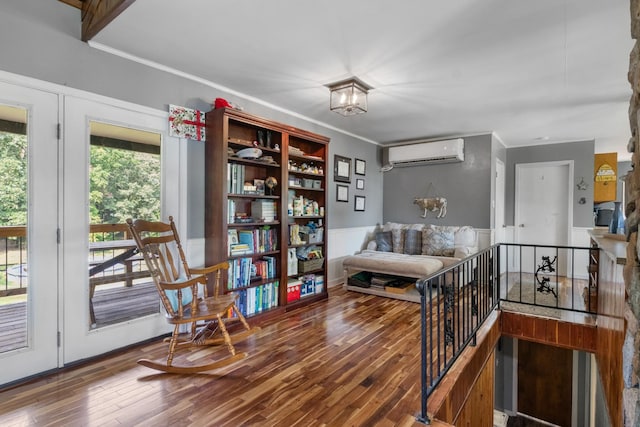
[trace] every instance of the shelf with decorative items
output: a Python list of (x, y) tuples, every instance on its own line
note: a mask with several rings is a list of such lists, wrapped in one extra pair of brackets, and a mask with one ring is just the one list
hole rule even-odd
[[(297, 264), (294, 274), (289, 269), (290, 249), (297, 250), (289, 242), (290, 225), (297, 224), (307, 228), (309, 221), (324, 221), (326, 202), (325, 162), (328, 151), (328, 138), (230, 108), (219, 108), (209, 112), (206, 117), (207, 139), (205, 150), (205, 260), (208, 264), (229, 261), (229, 269), (223, 279), (228, 292), (237, 292), (240, 310), (247, 315), (261, 318), (276, 315), (284, 310), (327, 297), (324, 281), (327, 266), (323, 263), (304, 275), (314, 274), (313, 288), (308, 282), (302, 282), (305, 288), (298, 288), (304, 297), (290, 298), (288, 284), (293, 279), (298, 280)], [(301, 215), (288, 215), (289, 199), (292, 194), (309, 204)], [(324, 237), (317, 245), (319, 253), (326, 254), (326, 243)], [(296, 175), (300, 181), (293, 181), (290, 187), (289, 179)], [(292, 164), (297, 170), (289, 170)], [(301, 244), (299, 248), (310, 247)]]
[(288, 306), (294, 307), (307, 301), (326, 295), (325, 281), (327, 270), (325, 259), (327, 249), (325, 231), (326, 227), (327, 185), (325, 172), (328, 153), (328, 145), (293, 139), (289, 140), (287, 172), (287, 211), (289, 234), (287, 257), (287, 296)]

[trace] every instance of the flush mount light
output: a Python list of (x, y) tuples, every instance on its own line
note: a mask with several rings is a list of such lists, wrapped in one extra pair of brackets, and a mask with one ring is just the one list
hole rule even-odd
[(330, 110), (345, 116), (360, 114), (367, 112), (367, 99), (368, 91), (373, 88), (355, 77), (349, 79), (327, 85), (330, 90)]

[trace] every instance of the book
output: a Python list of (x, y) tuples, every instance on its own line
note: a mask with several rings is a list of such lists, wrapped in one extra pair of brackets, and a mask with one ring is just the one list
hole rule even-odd
[(243, 243), (238, 243), (236, 244), (232, 244), (230, 247), (230, 255), (234, 256), (235, 255), (249, 254), (253, 252), (252, 251), (248, 245)]
[(239, 243), (247, 245), (251, 252), (256, 252), (254, 235), (252, 230), (239, 230), (238, 233), (238, 239)]

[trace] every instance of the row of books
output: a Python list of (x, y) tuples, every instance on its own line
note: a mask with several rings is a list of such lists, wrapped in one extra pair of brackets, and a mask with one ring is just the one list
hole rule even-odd
[(245, 166), (240, 164), (232, 163), (227, 163), (227, 192), (230, 194), (243, 194), (244, 192), (245, 170)]
[(227, 289), (231, 290), (249, 286), (252, 281), (262, 279), (264, 280), (276, 277), (276, 258), (271, 256), (266, 256), (259, 260), (254, 260), (249, 257), (238, 258), (229, 261), (229, 266), (227, 284)]
[(245, 316), (249, 316), (254, 315), (278, 306), (279, 280), (256, 287), (237, 291), (238, 297), (236, 301), (236, 304), (241, 313)]
[(228, 242), (229, 256), (240, 255), (255, 253), (271, 252), (277, 250), (278, 244), (277, 230), (266, 226), (265, 227), (257, 228), (250, 230), (246, 230), (228, 229)]

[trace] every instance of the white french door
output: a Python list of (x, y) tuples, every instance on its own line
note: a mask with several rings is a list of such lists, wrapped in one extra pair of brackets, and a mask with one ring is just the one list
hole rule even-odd
[[(94, 329), (90, 318), (88, 262), (89, 258), (89, 179), (90, 129), (93, 122), (157, 133), (162, 136), (161, 162), (162, 166), (161, 216), (173, 215), (180, 222), (178, 207), (179, 182), (178, 163), (180, 152), (177, 139), (166, 137), (167, 120), (166, 116), (117, 107), (100, 102), (66, 96), (64, 108), (64, 127), (65, 131), (63, 154), (64, 171), (63, 184), (63, 201), (64, 211), (62, 231), (63, 248), (63, 292), (64, 306), (63, 363), (68, 363), (96, 355), (157, 336), (170, 331), (161, 312)], [(173, 178), (166, 179), (167, 174)]]
[[(25, 333), (23, 341), (0, 353), (0, 385), (45, 371), (59, 366), (58, 334), (58, 246), (57, 239), (58, 217), (58, 145), (57, 133), (59, 98), (56, 94), (0, 81), (0, 106), (16, 112), (25, 119), (16, 119), (21, 123), (26, 121), (26, 148), (25, 153), (27, 161), (26, 210), (26, 259), (21, 259), (18, 267), (22, 273), (25, 285), (20, 303), (25, 308), (17, 323), (11, 324), (11, 320), (4, 317), (0, 321), (0, 327), (4, 332), (18, 324)], [(8, 245), (3, 248), (8, 264), (16, 262), (10, 254), (16, 250)], [(2, 310), (16, 303), (2, 304)], [(10, 191), (6, 182), (2, 191)], [(5, 280), (7, 272), (3, 272), (0, 276)]]

